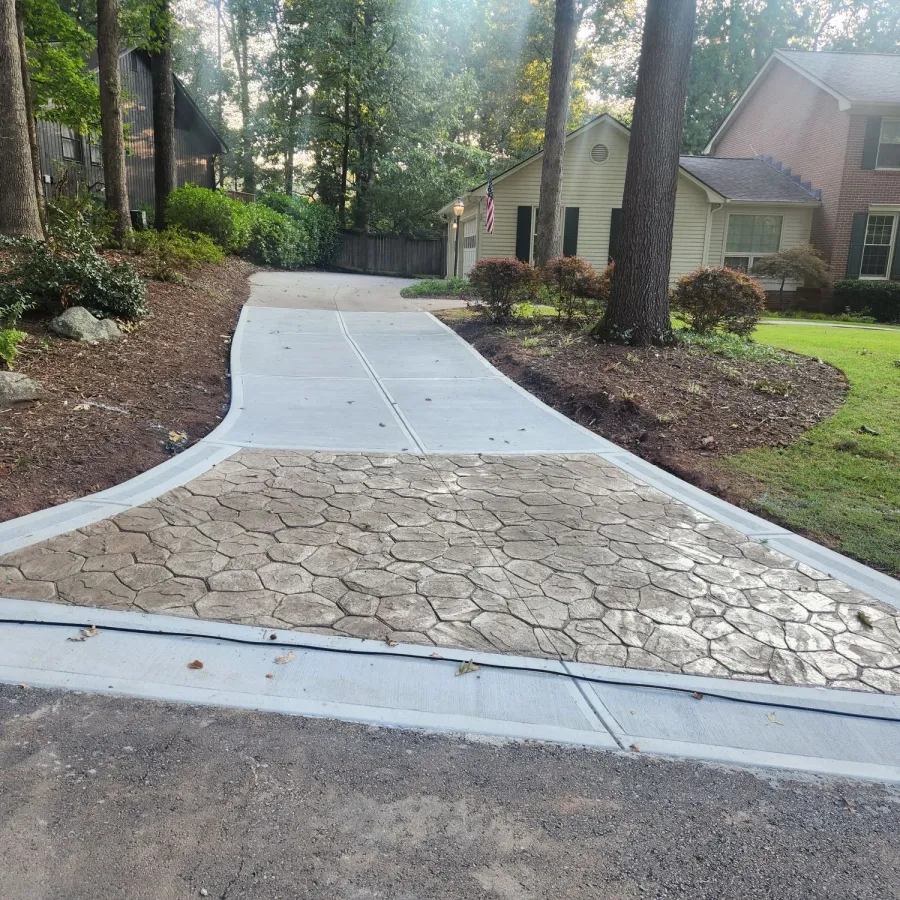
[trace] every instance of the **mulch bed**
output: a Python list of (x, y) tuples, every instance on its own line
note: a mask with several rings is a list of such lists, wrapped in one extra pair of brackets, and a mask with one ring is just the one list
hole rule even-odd
[(716, 474), (713, 460), (754, 447), (786, 445), (834, 412), (842, 404), (849, 384), (841, 371), (821, 361), (787, 352), (778, 359), (764, 362), (727, 358), (684, 345), (662, 348), (634, 348), (600, 343), (572, 332), (552, 318), (544, 321), (537, 348), (523, 348), (523, 339), (533, 336), (531, 323), (502, 328), (479, 319), (448, 319), (446, 323), (511, 379), (563, 414), (611, 441), (705, 489), (726, 496), (733, 494), (728, 479)]
[(241, 307), (249, 295), (248, 275), (253, 269), (247, 263), (229, 257), (222, 265), (207, 265), (187, 273), (186, 284), (148, 282), (149, 315), (122, 340), (92, 345), (63, 340), (47, 330), (47, 320), (26, 319), (19, 327), (32, 337), (21, 346), (16, 370), (41, 382), (47, 393), (47, 399), (0, 412), (0, 522), (116, 485), (160, 463), (174, 452), (169, 432), (186, 433), (185, 447), (209, 433), (226, 413), (229, 398), (228, 359), (230, 341)]

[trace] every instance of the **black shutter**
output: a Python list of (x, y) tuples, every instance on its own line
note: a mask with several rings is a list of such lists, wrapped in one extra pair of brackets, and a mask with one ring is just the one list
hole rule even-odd
[(532, 206), (518, 206), (517, 211), (517, 219), (515, 253), (518, 259), (526, 262), (530, 261), (532, 223)]
[(608, 252), (609, 258), (609, 262), (614, 262), (618, 255), (619, 243), (622, 229), (623, 217), (623, 210), (620, 208), (613, 208), (611, 212), (610, 230)]
[(566, 207), (564, 215), (564, 225), (562, 247), (563, 256), (577, 256), (577, 251), (579, 216), (579, 208), (575, 207)]
[(855, 213), (853, 219), (846, 277), (851, 278), (859, 278), (860, 274), (868, 217), (868, 212)]
[(882, 124), (882, 117), (878, 116), (874, 116), (867, 119), (861, 167), (864, 169), (875, 169), (876, 165)]

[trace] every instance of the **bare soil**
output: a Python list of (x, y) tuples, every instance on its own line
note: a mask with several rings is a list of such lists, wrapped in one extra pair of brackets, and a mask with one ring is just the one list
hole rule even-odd
[[(16, 370), (40, 382), (48, 393), (45, 400), (0, 411), (0, 522), (116, 485), (152, 467), (210, 432), (226, 412), (229, 399), (228, 358), (230, 341), (241, 307), (249, 295), (248, 276), (253, 269), (247, 263), (229, 257), (222, 265), (207, 265), (189, 272), (185, 284), (147, 282), (150, 314), (121, 340), (92, 345), (62, 339), (49, 332), (46, 319), (26, 319), (19, 327), (30, 335), (21, 348)], [(141, 259), (131, 259), (140, 268)]]
[[(849, 386), (843, 372), (822, 361), (784, 352), (775, 360), (758, 361), (727, 357), (683, 345), (661, 348), (636, 348), (600, 343), (569, 330), (558, 320), (547, 318), (536, 336), (531, 321), (502, 327), (482, 320), (447, 317), (445, 322), (507, 376), (557, 410), (601, 436), (699, 486), (733, 500), (738, 491), (713, 464), (715, 459), (760, 446), (785, 446), (830, 415), (842, 404)], [(527, 337), (538, 342), (535, 347), (522, 346)]]

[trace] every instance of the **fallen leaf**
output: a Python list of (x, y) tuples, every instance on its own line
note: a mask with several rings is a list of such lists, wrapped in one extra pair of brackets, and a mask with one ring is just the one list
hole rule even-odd
[(178, 443), (187, 440), (187, 435), (185, 432), (173, 431), (168, 432), (168, 439), (174, 443)]
[(639, 753), (640, 752), (640, 747), (636, 744), (631, 744), (629, 748), (631, 751)]
[(444, 657), (440, 654), (436, 652), (432, 652), (434, 653), (429, 654), (429, 658), (439, 659), (443, 659)]
[(387, 637), (384, 641), (385, 644), (390, 647), (394, 647), (398, 645), (398, 642), (394, 640), (389, 637)]
[(72, 411), (86, 411), (90, 409), (89, 405), (85, 403), (81, 403), (74, 406)]
[(871, 629), (874, 628), (874, 624), (872, 620), (865, 611), (859, 610), (857, 613), (857, 618), (860, 623), (867, 628)]
[(195, 660), (191, 662), (186, 666), (190, 669), (197, 670), (204, 668), (203, 663), (199, 660)]
[(702, 693), (698, 692), (693, 692), (690, 696), (697, 700), (702, 700), (704, 696)]
[(481, 666), (470, 660), (461, 663), (455, 674), (457, 676), (463, 675), (480, 670)]
[(273, 633), (269, 635), (269, 640), (273, 640), (273, 641), (277, 639), (277, 634)]
[(848, 811), (855, 812), (856, 810), (856, 803), (851, 799), (845, 797), (843, 800), (845, 807)]
[(772, 712), (767, 715), (768, 720), (772, 723), (778, 725), (783, 725), (784, 723), (779, 722), (777, 719), (776, 713)]
[(79, 636), (67, 638), (69, 642), (83, 642), (89, 638), (96, 636), (99, 632), (99, 630), (96, 626), (92, 625), (82, 629)]
[(270, 673), (266, 674), (266, 679), (274, 679), (274, 674)]
[(283, 665), (294, 661), (296, 657), (293, 651), (289, 651), (282, 655), (275, 658), (274, 662), (279, 665)]

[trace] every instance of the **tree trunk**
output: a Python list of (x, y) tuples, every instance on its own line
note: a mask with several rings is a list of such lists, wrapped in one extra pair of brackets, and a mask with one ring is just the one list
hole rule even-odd
[(0, 0), (0, 116), (0, 221), (0, 234), (15, 236), (22, 235), (38, 239), (43, 237), (36, 192), (32, 154), (29, 139), (28, 115), (23, 80), (23, 62), (20, 56), (15, 6), (15, 0)]
[(113, 215), (113, 235), (121, 245), (131, 232), (131, 227), (126, 170), (126, 159), (121, 102), (119, 58), (120, 45), (118, 21), (118, 0), (97, 0), (97, 43), (99, 70), (102, 154), (107, 208)]
[(252, 194), (256, 192), (255, 167), (253, 153), (253, 143), (251, 129), (251, 116), (249, 86), (248, 36), (246, 21), (240, 27), (240, 55), (238, 62), (240, 106), (242, 121), (242, 169), (243, 191)]
[(348, 183), (350, 140), (351, 136), (350, 125), (350, 89), (349, 82), (345, 83), (344, 98), (343, 137), (341, 163), (341, 173), (339, 207), (339, 223), (341, 228), (345, 228), (346, 220), (347, 190)]
[(28, 129), (29, 146), (35, 186), (35, 194), (42, 226), (45, 222), (45, 201), (39, 148), (37, 136), (36, 122), (33, 111), (31, 82), (28, 68), (23, 19), (22, 15), (21, 2), (16, 2), (17, 41), (19, 50), (20, 63)]
[(358, 130), (359, 138), (359, 164), (356, 176), (356, 197), (354, 207), (354, 228), (361, 231), (368, 231), (371, 209), (371, 191), (374, 180), (375, 154), (375, 138), (368, 126), (361, 126)]
[(151, 28), (155, 41), (151, 59), (153, 106), (155, 198), (155, 224), (158, 231), (165, 228), (165, 213), (169, 195), (176, 188), (175, 113), (173, 62), (171, 38), (171, 15), (168, 0), (155, 0), (151, 10)]
[(609, 339), (643, 345), (667, 342), (672, 338), (668, 295), (675, 200), (679, 169), (679, 159), (694, 22), (696, 15), (696, 0), (648, 0), (646, 13), (623, 200), (622, 229), (608, 309), (596, 331)]
[(286, 131), (284, 153), (285, 160), (284, 169), (284, 192), (289, 196), (293, 195), (294, 178), (297, 110), (298, 98), (292, 93), (288, 113), (288, 125)]
[(539, 206), (535, 239), (535, 265), (542, 266), (559, 253), (560, 228), (560, 197), (562, 184), (566, 129), (571, 79), (571, 68), (574, 46), (580, 15), (576, 7), (576, 0), (556, 0), (554, 33), (548, 102), (545, 125)]

